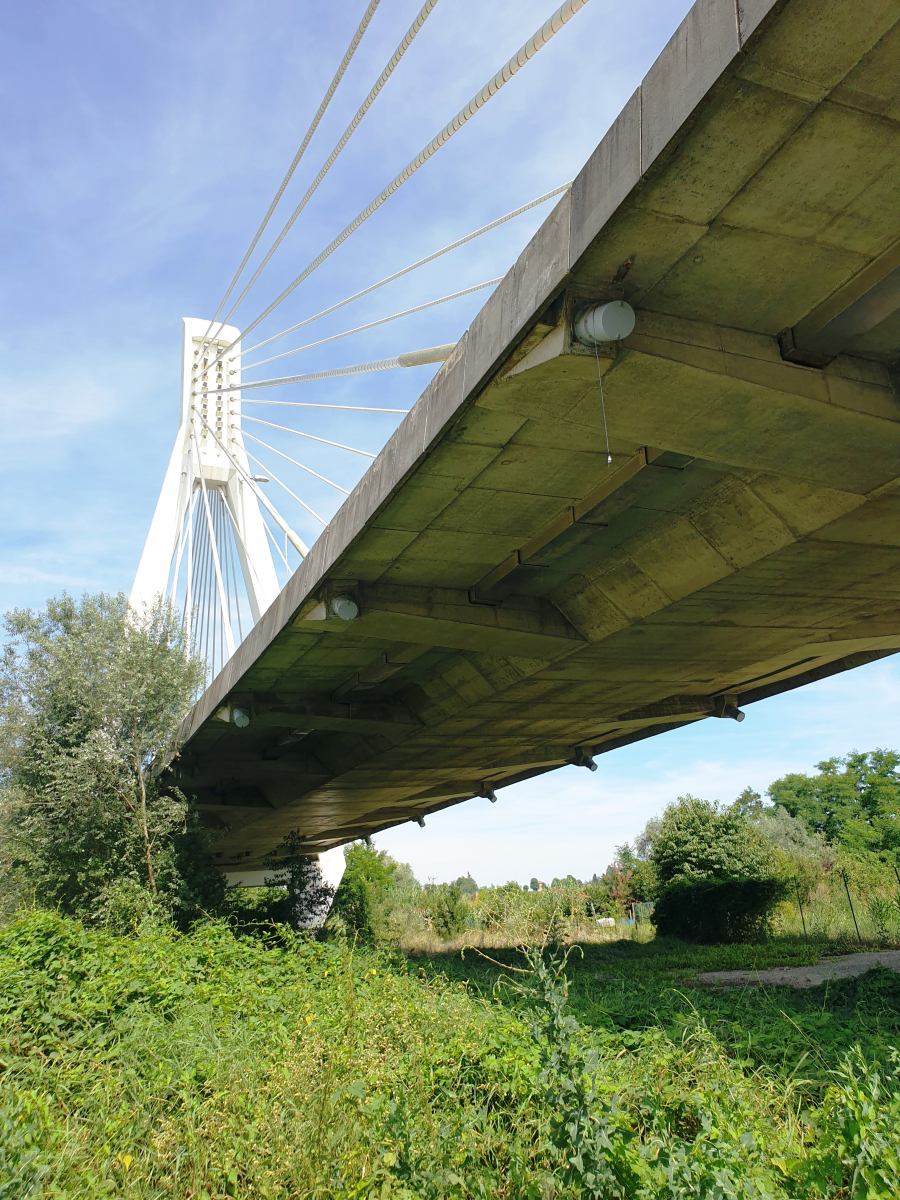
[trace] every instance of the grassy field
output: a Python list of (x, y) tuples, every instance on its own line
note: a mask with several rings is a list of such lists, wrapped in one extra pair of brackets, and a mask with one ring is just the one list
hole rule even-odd
[(900, 1076), (889, 1046), (900, 1045), (900, 980), (887, 971), (800, 994), (789, 989), (719, 992), (693, 985), (699, 970), (809, 962), (817, 949), (791, 938), (753, 948), (693, 947), (660, 941), (615, 940), (573, 949), (565, 973), (546, 956), (528, 961), (513, 951), (411, 957), (283, 934), (270, 944), (208, 924), (183, 937), (157, 926), (123, 939), (47, 913), (33, 913), (0, 930), (0, 1198), (50, 1197), (323, 1198), (377, 1197), (430, 1198), (697, 1197), (894, 1197), (900, 1195)]
[[(799, 938), (781, 937), (757, 946), (696, 946), (662, 938), (644, 942), (629, 939), (576, 946), (570, 958), (569, 1010), (586, 1027), (606, 1031), (663, 1029), (675, 1042), (701, 1022), (746, 1074), (758, 1069), (789, 1087), (800, 1102), (811, 1104), (822, 1097), (844, 1055), (857, 1045), (869, 1061), (887, 1064), (892, 1046), (900, 1047), (900, 975), (879, 967), (858, 978), (839, 980), (809, 990), (790, 987), (717, 988), (698, 986), (697, 976), (703, 972), (808, 965), (831, 953), (847, 953), (846, 943), (824, 941), (813, 945)], [(433, 955), (416, 962), (430, 975), (466, 982), (475, 993), (487, 997), (495, 993), (504, 970), (496, 964), (521, 965), (521, 956), (507, 950), (484, 951), (494, 962), (469, 949), (461, 953)]]

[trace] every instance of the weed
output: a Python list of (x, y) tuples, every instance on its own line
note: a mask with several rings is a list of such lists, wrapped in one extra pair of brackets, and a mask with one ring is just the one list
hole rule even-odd
[[(47, 913), (34, 913), (0, 931), (0, 1060), (3, 1070), (0, 1146), (3, 1198), (109, 1197), (261, 1200), (394, 1198), (398, 1200), (554, 1200), (739, 1196), (807, 1200), (822, 1196), (893, 1196), (900, 1089), (889, 1045), (897, 1039), (897, 978), (887, 971), (847, 981), (792, 1005), (787, 994), (729, 996), (684, 986), (683, 977), (698, 968), (732, 965), (738, 949), (627, 942), (584, 947), (581, 952), (498, 952), (494, 964), (454, 960), (418, 963), (346, 942), (322, 943), (287, 930), (272, 944), (207, 923), (184, 935), (150, 924), (123, 938)], [(767, 1043), (762, 1034), (780, 1007), (799, 1027), (797, 1055), (780, 1061), (775, 1041), (790, 1024), (782, 1019)], [(841, 1057), (863, 1009), (872, 1014), (861, 1052)], [(492, 988), (500, 974), (515, 976), (517, 992)], [(814, 1065), (818, 1081), (808, 1085), (795, 1074), (800, 1060), (805, 1077)], [(743, 949), (764, 961), (768, 950)], [(795, 958), (811, 952), (797, 941)]]

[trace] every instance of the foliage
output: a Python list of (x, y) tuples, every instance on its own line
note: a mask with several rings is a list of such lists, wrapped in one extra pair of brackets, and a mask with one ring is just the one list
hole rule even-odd
[[(760, 944), (697, 945), (661, 936), (645, 944), (630, 939), (579, 946), (568, 967), (569, 1006), (583, 1026), (618, 1034), (663, 1030), (676, 1043), (693, 1034), (699, 1022), (713, 1034), (722, 1050), (750, 1077), (759, 1074), (793, 1090), (796, 1101), (819, 1104), (846, 1054), (859, 1045), (867, 1061), (883, 1070), (890, 1062), (891, 1045), (900, 1045), (900, 974), (883, 968), (809, 989), (788, 987), (716, 988), (698, 985), (698, 973), (731, 970), (763, 970), (773, 965), (801, 966), (816, 962), (822, 952), (839, 949), (826, 943), (812, 945), (804, 939), (780, 937)], [(498, 979), (521, 960), (513, 950), (493, 950), (489, 961), (472, 952), (438, 955), (418, 962), (427, 973), (468, 983), (484, 995), (492, 994)]]
[(842, 845), (850, 850), (875, 852), (900, 862), (900, 756), (897, 752), (878, 749), (867, 753), (854, 752), (843, 758), (834, 757), (816, 764), (818, 775), (790, 774), (774, 782), (769, 789), (769, 796), (792, 815), (801, 819), (811, 833), (821, 833), (829, 843)]
[(39, 1165), (41, 1134), (47, 1118), (47, 1105), (36, 1092), (6, 1089), (0, 1097), (0, 1200), (26, 1200), (37, 1193), (42, 1175), (47, 1172)]
[(283, 922), (295, 931), (319, 925), (328, 912), (336, 891), (324, 881), (318, 861), (303, 852), (303, 838), (293, 830), (264, 862), (265, 868), (278, 872), (274, 877), (266, 879), (267, 886), (282, 893), (271, 907), (271, 920)]
[(523, 953), (528, 967), (525, 983), (512, 984), (513, 990), (531, 1003), (528, 1024), (539, 1053), (541, 1099), (548, 1118), (550, 1151), (553, 1176), (560, 1184), (576, 1187), (580, 1195), (602, 1199), (638, 1182), (637, 1172), (628, 1162), (627, 1148), (632, 1139), (626, 1127), (616, 1126), (611, 1119), (618, 1105), (604, 1096), (599, 1079), (599, 1052), (579, 1038), (580, 1026), (568, 1011), (568, 980), (565, 976), (571, 949), (547, 956), (534, 948)]
[(682, 877), (673, 881), (662, 889), (655, 903), (653, 921), (659, 934), (704, 943), (759, 942), (769, 933), (774, 907), (787, 893), (786, 883), (778, 879), (694, 879)]
[(778, 864), (778, 873), (795, 892), (803, 903), (808, 903), (817, 886), (834, 865), (834, 856), (821, 834), (809, 832), (804, 823), (791, 815), (780, 805), (761, 807), (751, 814), (751, 820), (756, 829), (775, 847)]
[(771, 878), (775, 872), (775, 860), (770, 845), (739, 811), (687, 795), (666, 807), (650, 854), (662, 886), (681, 880), (740, 879)]
[[(51, 913), (35, 913), (0, 932), (0, 1056), (5, 1068), (0, 1117), (9, 1195), (154, 1198), (165, 1195), (207, 1197), (444, 1200), (497, 1197), (662, 1200), (686, 1196), (812, 1200), (827, 1196), (895, 1196), (900, 1080), (889, 1054), (836, 1056), (821, 1097), (803, 1100), (788, 1072), (777, 1077), (728, 1050), (729, 1023), (715, 1019), (716, 1004), (749, 1022), (759, 992), (726, 996), (694, 990), (691, 1001), (663, 980), (672, 963), (685, 965), (766, 956), (762, 948), (697, 949), (675, 944), (587, 948), (584, 961), (550, 952), (508, 956), (505, 970), (479, 960), (486, 971), (518, 977), (518, 995), (499, 991), (492, 999), (369, 950), (292, 935), (275, 947), (208, 923), (183, 936), (157, 925), (123, 939)], [(646, 996), (643, 1025), (610, 1021), (611, 999), (623, 989), (608, 986), (606, 1023), (586, 1003), (585, 989), (596, 989), (601, 949), (607, 964), (631, 961), (638, 988), (655, 979), (655, 997)], [(796, 999), (788, 988), (761, 1010), (759, 1023)], [(824, 1009), (821, 993), (800, 1018), (809, 1022)], [(862, 990), (866, 978), (844, 982)]]
[[(5, 835), (14, 867), (38, 901), (94, 920), (133, 923), (147, 907), (167, 910), (187, 920), (221, 900), (222, 882), (202, 854), (202, 835), (183, 795), (163, 784), (153, 768), (175, 753), (177, 729), (203, 674), (199, 663), (185, 656), (181, 626), (171, 607), (162, 604), (146, 616), (135, 613), (122, 595), (51, 599), (44, 612), (17, 610), (6, 616), (7, 643), (0, 668), (0, 775)], [(138, 894), (143, 890), (156, 898), (151, 906)]]
[(470, 908), (463, 902), (463, 894), (457, 882), (452, 884), (430, 885), (425, 889), (424, 907), (431, 927), (442, 939), (449, 939), (466, 928)]
[(755, 799), (744, 795), (735, 806), (725, 807), (687, 795), (667, 807), (654, 837), (651, 854), (659, 883), (655, 900), (654, 921), (659, 932), (702, 942), (758, 940), (767, 933), (776, 904), (787, 895), (786, 882), (778, 877), (778, 864), (772, 843), (747, 819)]
[(868, 1200), (886, 1200), (897, 1196), (900, 1176), (900, 1056), (895, 1050), (891, 1055), (891, 1066), (884, 1073), (867, 1062), (856, 1048), (844, 1061), (836, 1073), (837, 1081), (827, 1092), (818, 1122), (823, 1144), (821, 1150), (806, 1162), (796, 1160), (780, 1164), (785, 1174), (796, 1172), (804, 1183), (825, 1195), (834, 1195), (850, 1175), (850, 1194)]
[(334, 898), (332, 913), (343, 923), (344, 927), (361, 941), (369, 944), (389, 938), (388, 915), (390, 904), (390, 891), (398, 865), (385, 851), (379, 851), (363, 842), (349, 844), (344, 848), (345, 870)]

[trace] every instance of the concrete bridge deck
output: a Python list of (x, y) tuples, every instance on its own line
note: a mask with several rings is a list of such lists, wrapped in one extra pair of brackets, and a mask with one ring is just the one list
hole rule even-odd
[[(508, 784), (743, 705), (900, 650), (900, 397), (894, 366), (900, 352), (900, 4), (895, 0), (699, 0), (592, 156), (285, 589), (193, 710), (172, 773), (223, 835), (215, 850), (221, 867), (252, 866), (293, 828), (315, 852)], [(580, 304), (625, 297), (638, 313), (634, 335), (598, 357), (572, 339), (573, 313)], [(360, 612), (350, 621), (334, 615), (332, 602), (352, 595)], [(597, 367), (602, 372), (612, 463), (608, 465)], [(235, 704), (249, 711), (248, 726), (224, 720)]]

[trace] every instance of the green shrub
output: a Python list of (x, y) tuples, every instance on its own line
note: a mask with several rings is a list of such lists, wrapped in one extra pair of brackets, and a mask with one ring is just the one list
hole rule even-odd
[[(194, 1197), (282, 1200), (306, 1196), (330, 1200), (545, 1200), (796, 1200), (896, 1198), (900, 1077), (856, 1052), (833, 1078), (822, 1108), (798, 1112), (794, 1085), (744, 1061), (738, 1028), (731, 1048), (668, 986), (673, 1027), (667, 1032), (651, 1014), (643, 1026), (590, 1028), (572, 1018), (564, 959), (557, 955), (500, 953), (520, 984), (515, 1004), (499, 990), (493, 1001), (375, 951), (285, 933), (279, 946), (235, 935), (224, 925), (197, 925), (188, 936), (146, 923), (127, 939), (42, 911), (0, 929), (0, 1199), (5, 1200)], [(587, 948), (581, 987), (595, 991), (599, 955), (635, 957), (640, 946)], [(659, 946), (666, 968), (722, 959), (724, 952)], [(819, 1039), (829, 1018), (817, 996), (803, 1028)], [(878, 986), (896, 1010), (897, 977), (886, 970)], [(847, 991), (869, 988), (861, 1001), (873, 1008), (872, 983), (844, 980)], [(649, 947), (634, 967), (646, 987)], [(725, 1003), (725, 996), (694, 992), (697, 1003)], [(732, 997), (736, 1017), (749, 1000)], [(764, 960), (768, 950), (740, 952)]]
[(452, 884), (432, 885), (425, 889), (425, 910), (432, 928), (442, 939), (449, 939), (466, 929), (470, 910), (463, 898), (461, 890), (457, 883)]
[(768, 791), (771, 798), (804, 823), (811, 833), (819, 833), (830, 843), (858, 851), (875, 851), (896, 862), (900, 849), (900, 753), (879, 749), (868, 753), (853, 752), (842, 758), (837, 756), (816, 764), (819, 775), (790, 774), (772, 783)]
[(334, 898), (332, 913), (340, 919), (346, 929), (364, 943), (371, 944), (388, 937), (388, 915), (390, 907), (390, 890), (398, 864), (384, 851), (379, 851), (365, 843), (352, 843), (344, 847), (345, 871)]
[(38, 1164), (43, 1130), (48, 1118), (47, 1103), (34, 1091), (20, 1091), (13, 1087), (5, 1089), (0, 1098), (0, 1200), (26, 1200), (38, 1193), (41, 1177), (48, 1172)]
[(707, 944), (760, 941), (767, 935), (775, 905), (789, 893), (787, 883), (776, 879), (680, 879), (669, 884), (661, 890), (655, 903), (653, 921), (659, 934)]
[[(204, 675), (200, 661), (186, 655), (181, 619), (165, 603), (146, 614), (134, 612), (123, 595), (86, 597), (76, 601), (66, 595), (48, 602), (46, 611), (15, 610), (3, 621), (9, 639), (0, 662), (0, 827), (0, 856), (5, 872), (18, 877), (38, 903), (99, 923), (109, 920), (118, 928), (134, 923), (143, 911), (164, 909), (184, 924), (221, 905), (225, 880), (209, 863), (198, 817), (186, 798), (154, 769), (174, 756), (180, 724)], [(137, 893), (142, 888), (152, 899), (143, 900)]]
[(775, 845), (754, 826), (739, 805), (725, 807), (686, 795), (667, 807), (653, 839), (651, 855), (659, 883), (653, 919), (659, 932), (701, 942), (758, 940), (766, 934), (776, 905), (788, 894), (788, 885), (779, 875)]

